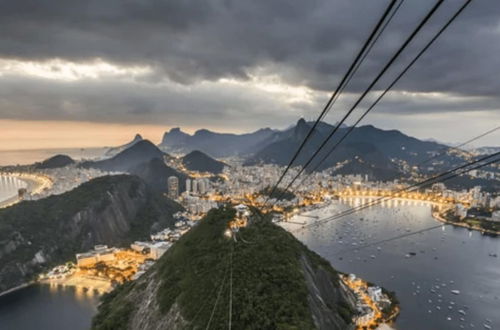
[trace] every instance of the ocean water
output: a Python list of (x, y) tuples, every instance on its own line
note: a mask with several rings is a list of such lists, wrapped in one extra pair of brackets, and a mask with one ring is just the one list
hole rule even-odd
[(98, 148), (73, 148), (51, 149), (16, 150), (0, 150), (0, 166), (15, 165), (24, 165), (42, 161), (55, 155), (60, 154), (65, 154), (77, 160), (84, 159), (92, 159), (102, 157), (108, 148), (106, 147), (102, 147)]
[(98, 303), (99, 296), (91, 292), (86, 292), (72, 288), (54, 287), (47, 285), (33, 285), (0, 297), (0, 330), (86, 330), (90, 328), (92, 316), (96, 313), (96, 307)]

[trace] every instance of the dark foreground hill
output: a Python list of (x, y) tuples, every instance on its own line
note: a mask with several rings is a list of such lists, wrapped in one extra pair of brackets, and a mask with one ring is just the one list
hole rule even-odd
[(127, 283), (104, 296), (92, 326), (93, 330), (130, 329), (204, 329), (209, 325), (211, 329), (227, 329), (230, 301), (232, 309), (232, 329), (322, 329), (337, 330), (354, 329), (351, 319), (354, 314), (354, 294), (340, 282), (338, 274), (329, 263), (310, 250), (283, 229), (267, 221), (257, 221), (238, 233), (236, 242), (224, 236), (228, 221), (234, 216), (234, 209), (223, 208), (210, 211), (204, 220), (185, 235), (145, 274), (136, 281)]
[(150, 191), (144, 182), (135, 176), (119, 175), (98, 178), (88, 182), (69, 192), (35, 201), (26, 201), (0, 211), (0, 292), (29, 281), (41, 271), (51, 266), (73, 260), (76, 253), (88, 250), (97, 244), (107, 244), (111, 246), (124, 246), (135, 240), (148, 238), (152, 229), (157, 230), (175, 223), (171, 215), (182, 208), (176, 203)]
[(75, 161), (70, 157), (66, 155), (56, 155), (54, 156), (49, 158), (39, 163), (36, 163), (35, 166), (36, 169), (48, 169), (64, 167), (75, 163)]
[(223, 170), (225, 163), (216, 160), (202, 152), (197, 150), (195, 150), (188, 154), (183, 157), (182, 160), (184, 167), (191, 171), (207, 172), (215, 174), (220, 174)]

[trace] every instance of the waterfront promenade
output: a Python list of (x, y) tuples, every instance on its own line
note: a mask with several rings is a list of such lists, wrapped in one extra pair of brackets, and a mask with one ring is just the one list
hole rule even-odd
[[(14, 177), (26, 183), (26, 188), (28, 192), (32, 195), (36, 195), (52, 187), (53, 182), (51, 178), (47, 176), (39, 174), (31, 173), (22, 173), (24, 172), (16, 173), (4, 173), (0, 172), (0, 176), (9, 177)], [(11, 197), (0, 202), (0, 208), (3, 208), (11, 206), (21, 201), (17, 193)]]

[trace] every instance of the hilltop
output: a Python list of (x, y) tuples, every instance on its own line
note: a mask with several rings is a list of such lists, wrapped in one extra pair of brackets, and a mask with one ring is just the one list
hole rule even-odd
[[(234, 210), (230, 208), (212, 209), (201, 222), (172, 246), (150, 270), (136, 281), (127, 283), (104, 296), (93, 321), (92, 330), (115, 329), (200, 329), (206, 327), (214, 310), (210, 326), (213, 330), (227, 328), (229, 303), (229, 269), (232, 269), (232, 328), (237, 329), (354, 329), (351, 319), (354, 314), (355, 300), (353, 293), (340, 282), (338, 274), (329, 263), (303, 245), (289, 233), (268, 221), (255, 219), (253, 223), (239, 232), (236, 237), (236, 242), (224, 236), (228, 221), (234, 217)], [(213, 308), (219, 295), (217, 307)]]
[(66, 155), (56, 155), (54, 156), (49, 158), (39, 163), (35, 163), (34, 166), (37, 169), (50, 169), (64, 167), (75, 163), (75, 161), (70, 157)]
[(140, 134), (136, 134), (134, 138), (129, 142), (123, 145), (116, 147), (112, 147), (107, 150), (105, 154), (107, 156), (111, 157), (128, 148), (143, 140), (143, 138)]
[(128, 172), (131, 168), (155, 158), (162, 159), (167, 156), (168, 156), (152, 143), (148, 140), (140, 140), (131, 146), (111, 158), (99, 161), (89, 161), (82, 164), (83, 167), (89, 167), (96, 168), (107, 171), (121, 171)]
[(185, 168), (191, 171), (208, 172), (214, 174), (220, 174), (223, 170), (226, 164), (222, 162), (218, 161), (202, 152), (197, 150), (196, 150), (186, 155), (182, 158), (182, 163)]
[(29, 281), (40, 272), (52, 266), (72, 260), (76, 253), (88, 250), (97, 244), (106, 244), (116, 246), (124, 246), (135, 240), (146, 239), (152, 230), (156, 231), (167, 226), (172, 226), (174, 222), (172, 214), (182, 209), (180, 205), (164, 197), (149, 190), (143, 181), (134, 176), (119, 175), (101, 177), (85, 183), (71, 191), (36, 201), (25, 201), (0, 211), (0, 292)]

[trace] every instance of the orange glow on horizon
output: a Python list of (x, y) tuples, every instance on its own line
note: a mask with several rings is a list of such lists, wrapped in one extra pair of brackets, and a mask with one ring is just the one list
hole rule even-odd
[[(130, 142), (136, 134), (141, 134), (144, 139), (147, 139), (156, 144), (160, 142), (164, 133), (173, 127), (180, 126), (183, 131), (191, 134), (201, 127), (188, 127), (177, 125), (128, 124), (106, 123), (100, 123), (77, 121), (29, 121), (0, 119), (0, 150), (21, 150), (44, 149), (71, 148), (86, 148), (112, 146), (118, 146)], [(204, 127), (216, 131), (220, 129)]]

